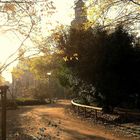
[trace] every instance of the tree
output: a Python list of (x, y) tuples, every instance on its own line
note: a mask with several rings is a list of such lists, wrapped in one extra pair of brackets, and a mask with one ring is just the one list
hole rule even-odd
[(89, 4), (88, 5), (89, 11), (88, 13), (90, 21), (89, 26), (95, 26), (100, 25), (104, 28), (113, 28), (118, 25), (121, 24), (128, 29), (132, 31), (133, 30), (135, 30), (135, 24), (139, 23), (140, 17), (140, 13), (139, 15), (140, 9), (139, 4), (137, 0), (115, 0), (93, 1), (89, 0)]
[[(32, 96), (36, 98), (41, 98), (41, 99), (45, 98), (60, 97), (65, 97), (64, 88), (61, 86), (68, 86), (69, 82), (67, 78), (66, 69), (62, 64), (63, 62), (57, 54), (50, 52), (50, 54), (47, 50), (47, 53), (43, 54), (40, 56), (33, 57), (29, 59), (25, 58), (22, 58), (19, 62), (17, 66), (13, 70), (13, 78), (15, 82), (16, 88), (17, 86), (17, 92), (19, 88), (19, 96), (22, 96), (21, 93), (24, 93), (25, 96), (25, 89), (26, 91), (26, 92), (30, 93), (30, 96)], [(51, 73), (51, 75), (48, 75), (48, 73)]]
[(135, 4), (140, 6), (140, 2), (139, 4), (138, 0), (128, 0), (131, 2)]
[[(136, 51), (134, 42), (133, 41), (133, 37), (125, 30), (120, 26), (113, 31), (109, 33), (101, 28), (92, 29), (84, 30), (78, 30), (72, 28), (64, 34), (59, 36), (59, 40), (58, 47), (62, 50), (65, 58), (67, 58), (66, 65), (72, 69), (73, 74), (83, 80), (90, 84), (91, 84), (95, 87), (96, 91), (100, 97), (103, 105), (107, 107), (111, 106), (112, 107), (117, 106), (123, 103), (128, 101), (133, 95), (133, 98), (136, 94), (139, 98), (140, 94), (139, 95), (140, 90), (138, 84), (140, 84), (139, 73), (134, 71), (139, 71), (139, 64), (140, 62), (138, 58), (139, 54), (139, 51)], [(132, 101), (134, 105), (134, 101), (136, 98)], [(136, 106), (138, 107), (138, 103)]]
[[(42, 31), (42, 22), (48, 24), (50, 18), (46, 19), (46, 22), (43, 20), (47, 16), (51, 15), (55, 12), (55, 8), (53, 2), (48, 0), (43, 0), (41, 1), (37, 0), (33, 0), (29, 1), (25, 0), (19, 1), (21, 0), (9, 0), (7, 1), (0, 1), (0, 14), (2, 21), (1, 19), (0, 28), (1, 32), (6, 32), (13, 33), (18, 40), (19, 38), (20, 43), (18, 49), (13, 53), (9, 56), (7, 56), (7, 59), (3, 63), (0, 69), (0, 72), (4, 71), (7, 67), (8, 66), (15, 61), (18, 60), (19, 56), (17, 57), (14, 56), (17, 55), (18, 51), (21, 47), (24, 47), (24, 49), (29, 51), (33, 49), (27, 47), (26, 41), (34, 41), (35, 36), (38, 34), (38, 36), (41, 36)], [(48, 27), (43, 27), (45, 29)]]

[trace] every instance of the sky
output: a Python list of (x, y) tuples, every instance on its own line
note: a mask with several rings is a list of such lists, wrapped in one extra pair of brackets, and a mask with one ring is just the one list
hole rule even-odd
[[(0, 64), (3, 64), (10, 55), (16, 51), (19, 46), (21, 42), (17, 36), (12, 32), (8, 31), (9, 32), (2, 32), (2, 29), (0, 28), (0, 59)], [(69, 25), (73, 17), (72, 18), (73, 12), (72, 7), (74, 3), (74, 0), (68, 0), (70, 1), (64, 0), (53, 0), (54, 2), (54, 6), (56, 6), (56, 12), (51, 19), (53, 23), (53, 20), (65, 25)], [(2, 74), (6, 80), (11, 82), (12, 81), (11, 74), (12, 68), (18, 63), (16, 62), (15, 62), (6, 69)], [(15, 54), (14, 59), (16, 56)], [(1, 23), (2, 21), (2, 20), (0, 21)], [(29, 43), (28, 41), (27, 44)]]

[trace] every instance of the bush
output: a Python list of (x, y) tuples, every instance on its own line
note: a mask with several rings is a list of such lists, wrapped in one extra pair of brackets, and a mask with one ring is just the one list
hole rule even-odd
[(86, 98), (81, 98), (78, 100), (76, 100), (77, 103), (85, 105), (90, 105)]
[(26, 105), (24, 106), (29, 105), (42, 105), (47, 104), (45, 100), (34, 99), (28, 98), (17, 98), (16, 101), (17, 105), (23, 106)]

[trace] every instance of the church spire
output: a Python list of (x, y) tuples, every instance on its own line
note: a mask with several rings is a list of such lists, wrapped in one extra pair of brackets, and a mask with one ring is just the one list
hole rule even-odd
[(75, 18), (71, 23), (72, 27), (74, 28), (78, 28), (79, 29), (83, 28), (83, 26), (87, 21), (87, 9), (84, 2), (82, 1), (84, 0), (78, 0), (75, 4)]

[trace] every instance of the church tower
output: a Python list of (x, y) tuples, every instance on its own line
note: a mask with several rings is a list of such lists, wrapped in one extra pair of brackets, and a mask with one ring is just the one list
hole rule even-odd
[(71, 26), (74, 28), (78, 29), (82, 29), (84, 25), (88, 20), (87, 19), (87, 9), (84, 2), (82, 1), (84, 0), (78, 0), (75, 4), (75, 19), (71, 22)]

